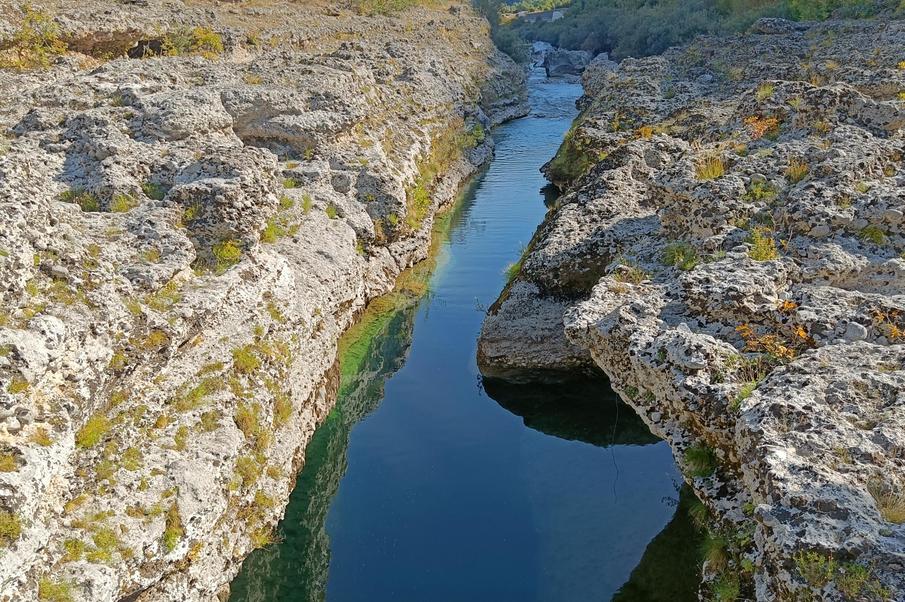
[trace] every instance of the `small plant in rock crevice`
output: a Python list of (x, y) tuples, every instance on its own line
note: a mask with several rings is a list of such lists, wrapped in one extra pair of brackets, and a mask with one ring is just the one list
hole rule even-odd
[(102, 414), (93, 414), (86, 422), (84, 426), (77, 431), (75, 438), (76, 446), (83, 448), (92, 448), (102, 441), (111, 427), (111, 422), (107, 417)]
[(785, 175), (790, 184), (797, 184), (806, 178), (809, 173), (810, 169), (809, 165), (800, 159), (791, 159), (785, 173)]
[(775, 91), (775, 85), (768, 83), (764, 83), (759, 86), (755, 92), (755, 97), (758, 102), (762, 102), (772, 97)]
[(833, 579), (836, 568), (836, 559), (814, 551), (802, 551), (795, 555), (793, 559), (797, 570), (804, 580), (809, 585), (816, 588), (822, 588)]
[(875, 479), (868, 483), (868, 491), (874, 499), (877, 507), (883, 519), (890, 523), (899, 524), (905, 524), (905, 490), (899, 490), (891, 484), (885, 483), (879, 479)]
[(873, 224), (869, 224), (862, 229), (859, 234), (862, 239), (871, 242), (876, 245), (881, 246), (885, 244), (887, 239), (887, 236), (884, 230), (878, 226)]
[(231, 239), (225, 239), (217, 242), (213, 244), (211, 249), (215, 264), (214, 265), (215, 271), (219, 274), (224, 272), (239, 262), (242, 256), (242, 246), (239, 241)]
[(61, 201), (78, 205), (83, 212), (98, 212), (101, 210), (99, 200), (93, 195), (84, 191), (76, 189), (72, 189), (61, 194), (59, 198)]
[(143, 192), (149, 199), (156, 200), (162, 200), (166, 197), (167, 189), (164, 185), (148, 181), (141, 184), (141, 188)]
[(138, 201), (128, 194), (122, 193), (114, 195), (110, 202), (110, 211), (116, 213), (125, 213), (138, 206)]
[(67, 581), (57, 581), (46, 576), (39, 579), (38, 584), (38, 600), (41, 602), (73, 602), (73, 587), (71, 583)]
[(0, 510), (0, 547), (8, 547), (18, 540), (22, 532), (22, 523), (18, 515), (12, 512)]
[(711, 156), (703, 159), (695, 165), (695, 173), (698, 180), (703, 181), (715, 180), (721, 178), (726, 172), (726, 166), (724, 160), (718, 156)]
[(684, 271), (692, 270), (698, 264), (698, 255), (696, 250), (691, 244), (681, 241), (669, 245), (664, 249), (663, 256), (663, 263), (668, 266), (675, 267)]
[(172, 552), (176, 547), (184, 535), (184, 530), (177, 503), (174, 501), (171, 505), (167, 513), (165, 521), (165, 528), (161, 542), (166, 553)]
[(756, 261), (770, 261), (778, 258), (778, 254), (776, 245), (771, 229), (764, 227), (755, 227), (750, 234), (748, 241), (751, 246), (749, 253), (749, 257)]
[(707, 477), (713, 474), (717, 466), (717, 460), (714, 451), (708, 446), (701, 444), (697, 444), (690, 447), (685, 451), (684, 458), (693, 477)]

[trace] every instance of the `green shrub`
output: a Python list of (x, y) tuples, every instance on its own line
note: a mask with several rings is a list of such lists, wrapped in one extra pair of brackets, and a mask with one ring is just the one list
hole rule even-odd
[(64, 555), (61, 561), (66, 562), (75, 562), (81, 560), (86, 550), (86, 545), (82, 540), (71, 538), (63, 541)]
[(101, 527), (92, 533), (92, 540), (94, 544), (94, 548), (86, 553), (86, 558), (89, 562), (110, 564), (113, 559), (113, 554), (117, 549), (119, 545), (119, 541), (115, 532), (110, 527)]
[(29, 382), (25, 379), (21, 377), (13, 377), (7, 386), (7, 392), (14, 395), (22, 393), (28, 390), (30, 386)]
[(773, 237), (773, 233), (769, 228), (763, 227), (757, 227), (752, 230), (748, 240), (751, 246), (749, 253), (749, 257), (756, 261), (770, 261), (778, 258), (777, 246)]
[(275, 397), (273, 414), (274, 412), (273, 423), (275, 428), (278, 428), (288, 423), (293, 411), (293, 406), (290, 398), (288, 394), (280, 392)]
[(0, 545), (8, 547), (18, 540), (21, 535), (22, 529), (21, 521), (17, 515), (11, 512), (4, 511), (0, 511)]
[[(825, 19), (834, 13), (849, 17), (867, 17), (886, 12), (898, 18), (905, 13), (905, 5), (898, 0), (605, 0), (584, 0), (571, 3), (563, 18), (556, 21), (531, 23), (519, 19), (503, 29), (509, 28), (526, 40), (541, 40), (563, 48), (588, 50), (594, 53), (607, 52), (614, 58), (637, 57), (659, 54), (671, 46), (681, 45), (699, 34), (723, 34), (745, 30), (760, 17), (767, 16), (801, 19)], [(491, 0), (479, 0), (478, 4), (492, 4)]]
[(212, 253), (215, 260), (215, 268), (217, 273), (222, 273), (239, 262), (242, 256), (242, 247), (240, 242), (236, 240), (228, 239), (215, 243), (212, 247)]
[(176, 547), (184, 535), (184, 531), (177, 503), (174, 501), (168, 510), (165, 521), (165, 527), (162, 539), (162, 545), (166, 553), (172, 552)]
[(268, 244), (274, 243), (287, 234), (286, 230), (275, 217), (271, 217), (267, 222), (261, 236), (261, 242)]
[(18, 470), (18, 461), (16, 460), (16, 456), (11, 453), (0, 453), (0, 472), (14, 472)]
[(408, 213), (406, 217), (406, 222), (412, 230), (418, 229), (427, 216), (431, 206), (431, 200), (426, 178), (420, 178), (414, 187), (409, 190), (407, 194), (408, 206)]
[(236, 371), (241, 374), (252, 374), (261, 366), (261, 362), (256, 354), (254, 345), (247, 345), (239, 348), (233, 349), (232, 353), (233, 361), (233, 366)]
[(128, 194), (121, 193), (115, 195), (111, 200), (110, 207), (110, 211), (116, 213), (122, 213), (127, 212), (137, 206), (138, 202)]
[(774, 93), (775, 89), (775, 85), (768, 83), (764, 83), (759, 86), (755, 93), (755, 96), (758, 101), (763, 101), (768, 99), (772, 97)]
[(177, 396), (173, 402), (174, 408), (179, 412), (185, 412), (193, 410), (201, 406), (204, 400), (204, 398), (223, 389), (225, 384), (221, 378), (214, 377), (204, 379), (197, 385)]
[(868, 485), (868, 490), (874, 499), (878, 509), (883, 519), (891, 523), (898, 524), (905, 524), (905, 491), (900, 491), (890, 484), (884, 483), (878, 479), (874, 479)]
[(685, 271), (691, 270), (697, 265), (698, 259), (697, 251), (693, 246), (686, 242), (678, 242), (668, 245), (664, 250), (663, 259), (664, 265), (675, 267)]
[(134, 447), (128, 447), (123, 454), (122, 463), (122, 467), (126, 470), (135, 472), (143, 466), (143, 455), (141, 451)]
[(224, 51), (223, 41), (221, 36), (208, 28), (202, 27), (197, 27), (190, 29), (178, 29), (167, 33), (162, 42), (162, 53), (169, 56), (180, 56), (190, 54), (200, 55), (208, 59), (213, 59)]
[(188, 427), (186, 425), (182, 425), (178, 427), (178, 428), (174, 436), (174, 446), (177, 451), (184, 451), (187, 447), (187, 443), (190, 432)]
[(73, 602), (73, 587), (71, 583), (67, 582), (57, 582), (48, 577), (42, 577), (38, 582), (38, 600), (42, 602)]
[(86, 448), (90, 448), (94, 447), (101, 442), (111, 428), (111, 423), (109, 419), (102, 414), (98, 413), (91, 416), (82, 428), (75, 434), (75, 442), (77, 447)]
[(715, 602), (733, 602), (739, 598), (740, 594), (740, 584), (738, 576), (734, 574), (721, 574), (714, 582), (712, 586)]
[(252, 456), (240, 456), (236, 462), (235, 471), (240, 480), (240, 484), (246, 488), (253, 486), (262, 473), (262, 467)]
[(883, 229), (876, 225), (871, 224), (863, 228), (860, 232), (860, 237), (877, 245), (885, 245), (887, 238), (887, 236)]
[(221, 416), (220, 412), (216, 410), (209, 410), (201, 414), (201, 427), (206, 432), (211, 432), (218, 429), (220, 426), (220, 421)]
[(386, 15), (401, 11), (414, 6), (432, 4), (431, 0), (352, 0), (352, 5), (354, 9), (358, 14), (370, 16), (377, 15)]
[(93, 195), (87, 192), (77, 189), (73, 189), (62, 193), (59, 197), (61, 201), (76, 204), (80, 207), (83, 212), (96, 212), (100, 211), (100, 204), (97, 198)]
[(710, 448), (701, 444), (697, 444), (688, 448), (685, 452), (684, 457), (693, 477), (706, 477), (713, 474), (717, 466), (717, 460), (714, 451)]
[(744, 199), (750, 202), (762, 202), (769, 203), (775, 200), (778, 196), (774, 187), (766, 182), (753, 182), (748, 188), (744, 196)]
[(337, 218), (337, 210), (335, 206), (331, 203), (326, 206), (325, 211), (328, 218), (332, 220)]
[(811, 586), (817, 588), (821, 588), (832, 580), (836, 569), (836, 562), (834, 558), (822, 554), (814, 551), (803, 552), (803, 551), (798, 553), (793, 557), (797, 570), (804, 580)]
[(166, 196), (167, 188), (160, 184), (148, 181), (143, 183), (141, 186), (142, 190), (147, 197), (153, 200), (161, 200)]
[(247, 439), (251, 440), (255, 438), (261, 430), (261, 415), (262, 407), (257, 403), (248, 404), (244, 403), (240, 403), (237, 407), (234, 420), (238, 428), (240, 429)]
[(66, 52), (67, 47), (60, 36), (59, 28), (50, 15), (43, 11), (34, 9), (30, 4), (26, 3), (21, 6), (24, 16), (20, 26), (8, 41), (6, 50), (0, 53), (0, 68), (12, 69), (18, 71), (23, 71), (48, 68), (53, 58)]

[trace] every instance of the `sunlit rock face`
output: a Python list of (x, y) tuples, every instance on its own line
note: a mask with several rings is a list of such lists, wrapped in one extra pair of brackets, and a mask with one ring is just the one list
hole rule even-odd
[(905, 70), (900, 68), (903, 23), (841, 22), (805, 25), (773, 20), (760, 22), (747, 35), (702, 38), (657, 57), (613, 63), (601, 57), (584, 72), (583, 115), (545, 172), (566, 190), (528, 248), (519, 274), (489, 313), (478, 349), (484, 373), (525, 380), (535, 371), (601, 368), (654, 432), (669, 442), (690, 483), (712, 512), (713, 530), (726, 540), (727, 553), (707, 565), (703, 596), (734, 590), (756, 599), (897, 599), (905, 595), (905, 535), (902, 512), (905, 483), (905, 245), (905, 138)]
[[(152, 0), (138, 4), (74, 3), (69, 9), (33, 2), (39, 18), (50, 18), (70, 50), (37, 69), (0, 71), (0, 124), (7, 133), (0, 149), (0, 432), (2, 438), (0, 599), (35, 599), (39, 589), (68, 588), (77, 600), (213, 600), (225, 587), (250, 549), (265, 543), (285, 504), (312, 432), (334, 403), (336, 342), (370, 298), (390, 290), (398, 273), (427, 256), (434, 213), (452, 200), (460, 183), (493, 153), (489, 127), (525, 112), (524, 73), (491, 43), (487, 24), (464, 2), (433, 9), (415, 8), (393, 16), (363, 16), (328, 2), (204, 5)], [(24, 15), (12, 8), (0, 17), (4, 39), (19, 30)]]

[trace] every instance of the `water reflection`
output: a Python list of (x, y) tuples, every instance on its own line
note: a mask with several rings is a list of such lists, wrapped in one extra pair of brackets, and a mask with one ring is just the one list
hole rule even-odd
[(246, 560), (240, 573), (232, 585), (231, 601), (248, 602), (283, 601), (313, 602), (325, 599), (330, 559), (330, 539), (325, 525), (331, 502), (347, 469), (347, 450), (352, 427), (377, 407), (382, 397), (385, 380), (402, 366), (411, 341), (416, 307), (414, 303), (377, 317), (371, 337), (361, 342), (360, 349), (351, 351), (365, 354), (357, 363), (360, 371), (342, 374), (337, 406), (315, 433), (306, 451), (306, 464), (300, 473), (284, 518), (277, 531), (283, 543), (256, 551)]
[(560, 439), (580, 441), (600, 447), (615, 445), (647, 445), (659, 442), (633, 410), (621, 401), (603, 378), (556, 384), (515, 384), (493, 379), (483, 379), (483, 387), (487, 394), (508, 411), (522, 418), (525, 426)]

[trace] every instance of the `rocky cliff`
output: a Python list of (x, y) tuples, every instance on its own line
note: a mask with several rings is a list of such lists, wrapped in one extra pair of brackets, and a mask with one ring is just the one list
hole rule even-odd
[(584, 74), (583, 113), (545, 172), (566, 191), (539, 229), (521, 262), (521, 271), (489, 313), (478, 349), (484, 374), (514, 379), (553, 378), (599, 366), (655, 433), (668, 441), (680, 466), (711, 516), (702, 597), (723, 600), (902, 600), (905, 595), (905, 171), (905, 22), (832, 22), (816, 25), (764, 20), (743, 36), (701, 39), (657, 57), (613, 63), (597, 58)]
[(492, 46), (487, 25), (462, 1), (381, 16), (361, 16), (343, 4), (320, 2), (209, 3), (205, 2), (72, 3), (46, 0), (24, 11), (5, 2), (0, 9), (0, 250), (0, 600), (211, 600), (222, 594), (248, 551), (267, 542), (285, 504), (313, 430), (335, 402), (337, 339), (369, 300), (391, 289), (398, 274), (427, 255), (434, 214), (453, 199), (460, 183), (491, 154), (490, 126), (524, 112), (523, 72)]

